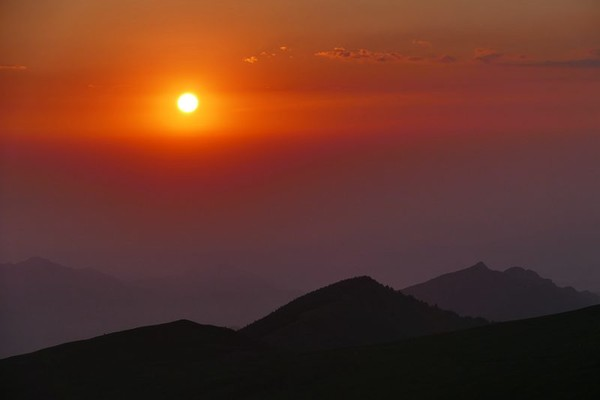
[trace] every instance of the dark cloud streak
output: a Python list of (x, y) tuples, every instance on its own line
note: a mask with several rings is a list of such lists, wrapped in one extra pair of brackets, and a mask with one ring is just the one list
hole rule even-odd
[(493, 49), (481, 48), (476, 48), (473, 59), (484, 64), (493, 65), (515, 67), (546, 67), (569, 68), (600, 68), (600, 49), (592, 49), (587, 51), (585, 55), (575, 58), (570, 58), (559, 60), (542, 60), (533, 58), (523, 55), (513, 55), (500, 52)]

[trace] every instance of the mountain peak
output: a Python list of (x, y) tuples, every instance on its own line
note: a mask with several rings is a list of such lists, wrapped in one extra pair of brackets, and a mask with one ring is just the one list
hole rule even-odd
[(570, 288), (560, 288), (549, 279), (543, 278), (534, 271), (518, 267), (512, 267), (503, 272), (489, 269), (484, 263), (480, 262), (473, 266), (456, 272), (449, 273), (420, 284), (403, 289), (402, 292), (413, 296), (430, 304), (436, 304), (442, 308), (452, 310), (462, 315), (473, 316), (480, 316), (490, 320), (499, 321), (524, 318), (544, 315), (572, 310), (598, 303), (600, 299)]
[(21, 262), (18, 264), (37, 265), (57, 265), (57, 264), (48, 259), (42, 257), (36, 256), (32, 256)]
[(348, 278), (338, 282), (346, 282), (350, 281), (359, 282), (373, 282), (378, 283), (376, 280), (371, 277), (367, 275), (361, 275), (363, 276), (358, 276), (350, 278)]
[(466, 269), (467, 270), (486, 271), (490, 271), (490, 270), (484, 262), (480, 261), (474, 265)]
[(354, 287), (372, 287), (377, 286), (379, 287), (383, 286), (382, 284), (376, 281), (376, 280), (369, 276), (363, 275), (365, 276), (359, 276), (346, 279), (339, 281), (328, 286), (329, 287), (339, 286)]
[(17, 271), (34, 271), (50, 273), (60, 271), (72, 271), (73, 269), (62, 265), (45, 258), (37, 256), (34, 256), (18, 262), (13, 263), (1, 264), (4, 266), (13, 269)]
[(168, 323), (162, 325), (166, 325), (184, 327), (195, 327), (201, 325), (193, 321), (186, 319), (180, 319), (175, 321)]
[(352, 297), (358, 295), (366, 295), (381, 291), (387, 291), (386, 287), (369, 276), (358, 276), (339, 281), (328, 285), (306, 295), (300, 297), (299, 300), (314, 293), (318, 293), (328, 298), (331, 296), (348, 296)]
[(243, 328), (241, 332), (251, 337), (266, 341), (272, 345), (307, 350), (350, 346), (394, 341), (410, 337), (482, 325), (485, 321), (462, 318), (454, 313), (435, 308), (387, 287), (367, 276), (359, 276), (334, 283), (309, 293), (296, 299), (261, 319)]

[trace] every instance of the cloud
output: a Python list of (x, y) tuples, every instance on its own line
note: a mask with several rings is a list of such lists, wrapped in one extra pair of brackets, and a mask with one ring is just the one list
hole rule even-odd
[(412, 41), (412, 44), (418, 47), (427, 48), (428, 48), (432, 47), (432, 43), (428, 41), (424, 40), (416, 39)]
[(485, 48), (476, 48), (475, 53), (473, 59), (477, 61), (481, 62), (485, 64), (489, 64), (494, 63), (500, 60), (506, 55), (493, 49)]
[(556, 60), (547, 60), (537, 61), (529, 64), (535, 66), (555, 67), (572, 68), (600, 68), (600, 48), (595, 48), (591, 49), (588, 49), (584, 51), (578, 51), (568, 58)]
[(247, 63), (253, 64), (258, 62), (260, 60), (255, 56), (251, 56), (249, 57), (243, 58), (243, 61)]
[(0, 65), (0, 71), (4, 70), (5, 71), (24, 71), (28, 69), (26, 66), (22, 65)]
[(438, 58), (437, 61), (441, 63), (453, 63), (457, 61), (456, 57), (449, 55), (443, 55)]
[[(272, 51), (263, 50), (257, 55), (250, 56), (242, 59), (242, 61), (250, 64), (254, 64), (262, 60), (266, 59), (270, 59), (275, 57), (279, 54), (286, 53), (290, 54), (291, 50), (288, 46), (283, 45)], [(292, 56), (290, 55), (287, 57), (292, 58)]]
[(332, 50), (326, 51), (321, 51), (314, 54), (317, 56), (332, 59), (356, 61), (386, 62), (403, 60), (406, 57), (394, 52), (375, 52), (364, 49), (352, 50), (347, 50), (342, 47), (337, 47)]
[(600, 48), (594, 48), (581, 51), (577, 51), (569, 58), (558, 60), (546, 60), (535, 63), (536, 66), (560, 67), (575, 68), (600, 68)]
[(510, 66), (516, 66), (525, 65), (536, 61), (527, 55), (517, 54), (510, 54), (498, 51), (498, 50), (487, 48), (475, 48), (474, 53), (473, 60), (484, 64), (488, 64)]
[(579, 68), (600, 68), (600, 58), (584, 58), (582, 59), (556, 60), (549, 60), (533, 62), (521, 65), (525, 66), (550, 67)]
[(583, 53), (580, 52), (578, 56), (562, 59), (553, 59), (547, 60), (541, 59), (537, 59), (523, 55), (518, 55), (506, 54), (492, 49), (478, 48), (475, 51), (474, 60), (487, 64), (491, 64), (500, 66), (521, 67), (551, 67), (574, 68), (600, 68), (600, 49), (592, 49), (588, 50)]
[(397, 52), (378, 52), (365, 49), (351, 50), (341, 47), (337, 47), (332, 50), (320, 51), (314, 54), (316, 56), (336, 60), (352, 62), (392, 63), (403, 63), (424, 64), (447, 63), (454, 62), (457, 60), (452, 56), (447, 55), (443, 56), (423, 57), (419, 56), (403, 55)]

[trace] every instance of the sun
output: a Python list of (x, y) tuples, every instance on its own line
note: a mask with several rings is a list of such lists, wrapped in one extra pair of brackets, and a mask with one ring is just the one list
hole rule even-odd
[(180, 95), (177, 101), (177, 105), (180, 111), (186, 113), (190, 113), (194, 112), (197, 108), (199, 103), (198, 99), (195, 94), (188, 92), (189, 93), (184, 93)]

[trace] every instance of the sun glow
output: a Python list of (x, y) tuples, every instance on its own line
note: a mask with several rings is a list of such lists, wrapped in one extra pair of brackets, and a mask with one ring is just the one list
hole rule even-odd
[(192, 93), (185, 93), (178, 97), (177, 104), (179, 110), (185, 113), (190, 113), (194, 112), (197, 108), (199, 103), (198, 98)]

